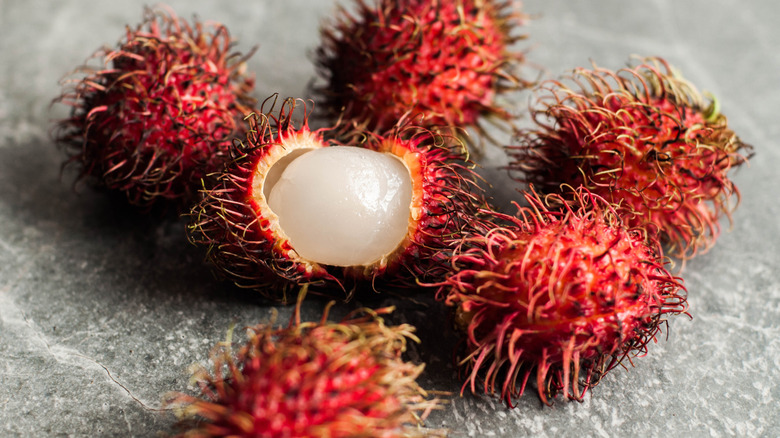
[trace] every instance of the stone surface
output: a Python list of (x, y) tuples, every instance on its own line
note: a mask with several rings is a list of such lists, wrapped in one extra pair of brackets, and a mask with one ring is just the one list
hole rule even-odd
[[(292, 313), (212, 278), (200, 252), (186, 241), (181, 220), (161, 221), (139, 214), (119, 201), (84, 188), (73, 191), (71, 172), (60, 175), (61, 156), (48, 136), (52, 121), (68, 113), (61, 105), (49, 105), (60, 89), (57, 81), (103, 44), (115, 45), (127, 24), (139, 21), (145, 1), (0, 1), (0, 436), (149, 436), (172, 433), (175, 416), (160, 409), (162, 396), (169, 391), (189, 391), (187, 366), (206, 362), (210, 347), (224, 338), (231, 323), (239, 327), (267, 321), (276, 307), (282, 322)], [(780, 210), (776, 185), (780, 162), (779, 85), (780, 5), (770, 0), (708, 2), (704, 0), (594, 1), (526, 1), (523, 7), (535, 17), (527, 26), (529, 59), (554, 76), (594, 61), (607, 68), (623, 67), (631, 54), (666, 56), (694, 83), (718, 96), (733, 129), (757, 150), (750, 166), (733, 175), (744, 196), (731, 229), (724, 233), (713, 250), (689, 263), (685, 272), (692, 318), (680, 317), (670, 321), (668, 339), (661, 338), (633, 368), (614, 370), (582, 403), (558, 401), (552, 408), (542, 407), (531, 390), (512, 411), (493, 398), (463, 395), (429, 418), (428, 426), (452, 428), (454, 437), (581, 436), (780, 436), (780, 251)], [(316, 75), (310, 55), (318, 43), (318, 23), (334, 11), (336, 2), (304, 0), (241, 2), (181, 1), (169, 2), (181, 17), (219, 20), (229, 26), (242, 51), (259, 46), (249, 66), (258, 76), (257, 98), (276, 92), (283, 96), (305, 96), (307, 84)], [(449, 357), (454, 339), (442, 329), (447, 317), (433, 302), (403, 303), (391, 321), (417, 324), (423, 342), (411, 350), (411, 359), (429, 363), (422, 384), (437, 390), (459, 392)], [(503, 173), (496, 169), (503, 157), (492, 149), (484, 160), (484, 173), (495, 186), (495, 195), (507, 202), (516, 195)], [(304, 318), (317, 318), (323, 303), (313, 299), (304, 307)], [(392, 304), (391, 298), (336, 307), (336, 315), (350, 306)], [(516, 99), (525, 105), (527, 94)]]

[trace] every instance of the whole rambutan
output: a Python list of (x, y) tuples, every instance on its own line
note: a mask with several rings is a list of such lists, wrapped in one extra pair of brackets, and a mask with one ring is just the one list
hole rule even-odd
[(115, 49), (105, 47), (94, 54), (104, 65), (95, 67), (83, 66), (76, 71), (81, 77), (67, 81), (69, 88), (56, 100), (72, 107), (71, 116), (59, 122), (55, 137), (70, 155), (66, 164), (74, 163), (81, 167), (79, 180), (86, 178), (94, 186), (125, 193), (130, 203), (146, 207), (160, 199), (187, 203), (197, 191), (199, 179), (218, 168), (228, 156), (227, 151), (233, 137), (241, 132), (243, 116), (251, 111), (254, 101), (247, 95), (254, 87), (254, 79), (244, 74), (246, 57), (231, 51), (233, 43), (226, 28), (219, 24), (206, 25), (196, 21), (191, 25), (170, 12), (146, 9), (143, 23), (134, 29), (126, 28), (126, 39)]
[(438, 258), (445, 238), (458, 233), (478, 206), (477, 188), (459, 140), (419, 128), (400, 125), (385, 135), (364, 133), (359, 147), (342, 145), (324, 136), (326, 130), (310, 131), (305, 105), (299, 121), (294, 118), (297, 100), (287, 99), (277, 113), (272, 109), (249, 118), (250, 127), (246, 142), (237, 143), (232, 151), (236, 159), (215, 175), (216, 182), (203, 190), (202, 201), (192, 208), (189, 234), (191, 242), (207, 245), (209, 260), (239, 286), (253, 288), (275, 299), (285, 300), (287, 291), (301, 284), (334, 288), (349, 293), (356, 283), (413, 285)]
[(563, 185), (583, 186), (613, 203), (618, 212), (628, 218), (628, 225), (644, 227), (667, 245), (670, 255), (686, 259), (712, 246), (720, 232), (719, 219), (725, 215), (731, 220), (731, 213), (738, 203), (739, 192), (727, 174), (731, 169), (744, 163), (752, 148), (741, 141), (727, 125), (726, 117), (719, 112), (717, 101), (704, 96), (660, 58), (646, 58), (643, 63), (613, 72), (602, 68), (578, 69), (568, 78), (573, 86), (557, 80), (548, 81), (539, 88), (538, 107), (532, 110), (538, 127), (521, 133), (517, 146), (508, 147), (515, 176), (548, 193), (558, 192)]
[(495, 214), (496, 226), (466, 234), (452, 260), (452, 276), (440, 285), (437, 297), (455, 308), (455, 322), (464, 334), (465, 355), (461, 362), (467, 376), (462, 387), (476, 393), (479, 379), (483, 379), (483, 392), (492, 394), (498, 391), (509, 406), (523, 393), (529, 379), (534, 374), (539, 396), (545, 404), (562, 391), (569, 399), (582, 400), (588, 389), (596, 385), (606, 373), (624, 360), (646, 352), (648, 342), (654, 339), (666, 315), (685, 312), (686, 303), (681, 280), (669, 274), (641, 231), (627, 229), (617, 214), (602, 198), (581, 189), (576, 192), (579, 207), (566, 206), (561, 210), (549, 209), (546, 202), (563, 203), (561, 196), (548, 197), (545, 202), (536, 194), (524, 195), (531, 206), (522, 208), (518, 217)]
[(199, 366), (192, 377), (202, 392), (200, 398), (178, 393), (169, 395), (166, 404), (176, 409), (182, 417), (204, 419), (179, 436), (188, 437), (321, 437), (325, 438), (354, 437), (396, 437), (441, 436), (443, 431), (421, 428), (422, 422), (431, 410), (437, 408), (442, 401), (430, 396), (416, 381), (425, 366), (403, 361), (402, 356), (409, 341), (418, 342), (410, 325), (387, 326), (379, 315), (390, 312), (392, 307), (373, 311), (364, 308), (363, 315), (350, 314), (339, 323), (327, 322), (327, 308), (320, 322), (300, 322), (297, 311), (287, 328), (274, 328), (273, 324), (259, 325), (248, 330), (249, 340), (234, 356), (229, 345), (220, 345), (212, 353), (213, 373)]
[(368, 130), (383, 131), (390, 128), (405, 114), (423, 114), (425, 128), (445, 125), (465, 128), (474, 127), (485, 134), (477, 123), (481, 116), (497, 121), (511, 121), (514, 116), (499, 103), (500, 95), (508, 90), (527, 86), (528, 82), (520, 79), (515, 72), (525, 56), (521, 53), (511, 51), (510, 46), (523, 37), (511, 34), (526, 18), (511, 2), (499, 0), (378, 0), (371, 6), (365, 0), (357, 0), (354, 14), (341, 6), (333, 22), (324, 24), (321, 30), (322, 40), (316, 59), (320, 74), (328, 83), (318, 89), (326, 115), (332, 118), (338, 117)]

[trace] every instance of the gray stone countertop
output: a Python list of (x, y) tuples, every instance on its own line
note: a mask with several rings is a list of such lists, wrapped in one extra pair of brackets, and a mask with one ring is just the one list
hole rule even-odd
[[(59, 174), (63, 157), (48, 135), (53, 120), (66, 116), (66, 109), (49, 103), (60, 91), (59, 80), (103, 44), (116, 44), (126, 25), (139, 22), (145, 2), (0, 0), (0, 436), (153, 436), (170, 433), (176, 418), (161, 409), (161, 398), (167, 391), (189, 391), (187, 367), (194, 363), (206, 363), (210, 347), (224, 338), (231, 323), (239, 327), (268, 321), (274, 307), (286, 321), (293, 309), (269, 303), (213, 278), (200, 253), (186, 241), (181, 221), (158, 222), (90, 189), (72, 191), (72, 173)], [(527, 26), (529, 60), (545, 69), (544, 75), (556, 76), (593, 61), (607, 68), (622, 68), (632, 54), (665, 56), (695, 84), (717, 95), (732, 128), (757, 151), (753, 161), (732, 175), (742, 193), (742, 203), (713, 250), (690, 261), (684, 273), (692, 316), (671, 319), (668, 330), (632, 368), (614, 370), (581, 403), (558, 400), (553, 407), (543, 407), (531, 389), (511, 411), (499, 401), (485, 396), (455, 396), (447, 407), (428, 418), (428, 426), (451, 428), (453, 437), (599, 436), (780, 436), (780, 198), (777, 187), (780, 164), (780, 6), (774, 0), (722, 1), (527, 0), (522, 7), (534, 16)], [(334, 0), (221, 2), (171, 0), (170, 4), (181, 17), (217, 20), (227, 25), (242, 50), (260, 46), (249, 65), (258, 77), (256, 95), (302, 96), (315, 73), (310, 55), (319, 42), (318, 23), (335, 10)], [(451, 338), (444, 334), (445, 314), (434, 307), (402, 302), (391, 320), (416, 324), (423, 342), (411, 349), (411, 359), (428, 363), (422, 386), (443, 391), (460, 391), (450, 359)], [(484, 174), (493, 184), (499, 201), (517, 196), (499, 167), (503, 158), (497, 149), (483, 159)], [(313, 299), (304, 306), (304, 318), (317, 318), (323, 303)], [(378, 306), (396, 303), (390, 298), (350, 304)]]

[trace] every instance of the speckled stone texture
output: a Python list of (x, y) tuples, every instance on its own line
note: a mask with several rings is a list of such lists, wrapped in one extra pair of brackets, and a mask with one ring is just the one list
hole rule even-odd
[[(186, 241), (181, 220), (160, 220), (140, 214), (118, 200), (85, 188), (72, 189), (73, 172), (59, 170), (63, 157), (49, 137), (52, 121), (68, 114), (65, 107), (49, 103), (60, 92), (59, 80), (103, 44), (116, 45), (126, 25), (139, 22), (145, 2), (0, 0), (0, 436), (151, 436), (170, 434), (176, 417), (161, 409), (161, 399), (167, 391), (188, 391), (188, 366), (207, 362), (209, 347), (224, 339), (231, 324), (241, 327), (267, 321), (276, 307), (283, 322), (293, 309), (271, 304), (212, 277), (200, 251)], [(632, 54), (664, 56), (694, 83), (718, 96), (732, 128), (757, 150), (754, 160), (733, 175), (744, 196), (731, 230), (729, 225), (713, 250), (691, 261), (684, 272), (692, 319), (683, 316), (671, 319), (668, 331), (633, 368), (615, 370), (581, 403), (558, 400), (552, 408), (543, 407), (531, 389), (512, 411), (494, 398), (460, 395), (450, 357), (455, 340), (448, 330), (446, 312), (432, 300), (421, 297), (420, 304), (379, 297), (336, 307), (337, 316), (353, 306), (400, 304), (391, 321), (417, 324), (423, 343), (412, 348), (410, 359), (429, 363), (422, 380), (424, 387), (456, 393), (451, 403), (429, 417), (428, 426), (451, 428), (453, 437), (592, 436), (780, 436), (780, 231), (777, 170), (780, 166), (780, 56), (780, 4), (771, 0), (709, 2), (705, 0), (592, 1), (528, 0), (522, 7), (534, 17), (525, 30), (530, 38), (519, 45), (546, 76), (556, 76), (594, 61), (607, 68), (621, 68)], [(276, 92), (283, 96), (303, 96), (316, 71), (310, 58), (318, 43), (318, 24), (335, 10), (334, 0), (292, 0), (243, 2), (171, 1), (171, 5), (181, 17), (220, 21), (228, 26), (242, 51), (259, 46), (248, 66), (257, 74), (257, 98)], [(500, 202), (508, 203), (518, 195), (499, 167), (505, 159), (497, 148), (487, 152), (482, 169)], [(303, 318), (317, 318), (324, 302), (307, 299)], [(521, 93), (513, 98), (523, 109), (529, 96)]]

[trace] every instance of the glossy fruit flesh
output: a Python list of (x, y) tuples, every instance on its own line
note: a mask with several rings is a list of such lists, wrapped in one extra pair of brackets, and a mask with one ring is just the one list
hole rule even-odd
[(285, 167), (275, 182), (267, 177), (263, 190), (270, 208), (279, 218), (279, 225), (300, 257), (314, 262), (336, 266), (350, 266), (374, 263), (397, 248), (409, 231), (410, 206), (412, 197), (411, 176), (403, 162), (392, 155), (361, 148), (344, 146), (324, 148), (305, 152), (288, 163), (277, 163), (271, 171), (281, 164)]

